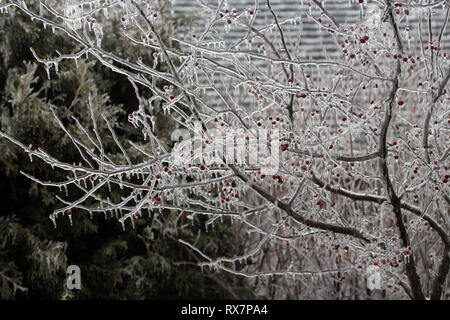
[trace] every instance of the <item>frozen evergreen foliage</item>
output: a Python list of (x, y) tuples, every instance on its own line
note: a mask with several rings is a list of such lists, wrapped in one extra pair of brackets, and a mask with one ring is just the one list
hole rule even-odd
[[(82, 77), (92, 84), (75, 92), (74, 100), (56, 96), (34, 117), (45, 116), (47, 126), (59, 126), (62, 142), (73, 151), (69, 162), (67, 152), (53, 153), (45, 147), (46, 139), (32, 143), (23, 138), (6, 121), (0, 136), (21, 148), (31, 160), (51, 171), (46, 177), (22, 169), (21, 173), (43, 189), (50, 188), (57, 193), (49, 216), (51, 225), (57, 230), (66, 223), (75, 231), (85, 219), (114, 218), (124, 232), (137, 232), (147, 252), (159, 252), (169, 238), (187, 257), (168, 264), (165, 258), (151, 262), (156, 274), (177, 266), (197, 265), (201, 273), (215, 280), (232, 298), (242, 297), (221, 277), (230, 277), (251, 286), (257, 296), (274, 299), (351, 299), (379, 297), (389, 299), (448, 299), (449, 243), (449, 93), (450, 63), (447, 40), (450, 7), (447, 1), (301, 1), (289, 18), (280, 18), (271, 0), (254, 1), (244, 8), (230, 1), (191, 1), (200, 20), (189, 29), (176, 17), (176, 2), (149, 0), (124, 0), (68, 1), (60, 6), (58, 1), (41, 1), (33, 7), (26, 1), (3, 1), (3, 11), (26, 14), (34, 25), (50, 30), (50, 37), (62, 37), (71, 47), (57, 46), (52, 53), (32, 47), (30, 52), (50, 82), (64, 77), (69, 66), (90, 74)], [(212, 128), (222, 136), (241, 130), (232, 144), (245, 155), (256, 154), (267, 163), (266, 146), (252, 144), (256, 130), (267, 130), (269, 138), (279, 131), (280, 156), (276, 174), (265, 174), (261, 162), (231, 161), (217, 143)], [(93, 69), (112, 74), (129, 86), (128, 96), (122, 100), (129, 116), (118, 118), (121, 108), (107, 108), (108, 98), (92, 89), (104, 85)], [(28, 64), (21, 91), (11, 96), (10, 105), (34, 99), (33, 89), (35, 65)], [(173, 149), (181, 145), (169, 139), (176, 128), (186, 130), (195, 140), (183, 150), (187, 163), (173, 162)], [(324, 54), (305, 56), (303, 41), (313, 24), (328, 45), (316, 48)], [(141, 276), (148, 259), (134, 256), (119, 268), (121, 274)], [(127, 248), (118, 231), (109, 243), (105, 255), (114, 255), (116, 248)], [(348, 21), (334, 14), (337, 8), (353, 8), (354, 15)], [(211, 162), (200, 159), (211, 144), (216, 156)], [(141, 278), (134, 284), (140, 288), (149, 286), (148, 278)]]
[[(94, 215), (92, 221), (88, 215), (76, 216), (71, 227), (69, 218), (59, 221), (56, 230), (47, 216), (57, 205), (55, 194), (62, 197), (66, 194), (64, 189), (42, 188), (20, 174), (20, 170), (44, 178), (65, 179), (66, 173), (52, 172), (50, 166), (34, 161), (8, 141), (0, 139), (0, 193), (0, 299), (95, 299), (222, 298), (251, 297), (251, 293), (238, 280), (225, 275), (210, 275), (191, 265), (173, 265), (179, 261), (195, 261), (192, 254), (170, 237), (174, 228), (169, 215), (158, 221), (144, 218), (136, 224), (136, 228), (123, 231), (116, 220)], [(84, 134), (78, 124), (91, 131), (93, 126), (90, 116), (89, 101), (95, 103), (94, 115), (104, 113), (108, 117), (110, 126), (117, 130), (118, 138), (125, 144), (140, 138), (141, 132), (120, 124), (136, 106), (133, 87), (94, 61), (89, 61), (82, 57), (77, 64), (61, 62), (57, 77), (47, 78), (46, 70), (37, 63), (30, 50), (31, 45), (37, 54), (52, 54), (56, 48), (62, 47), (69, 51), (74, 48), (68, 40), (53, 34), (51, 29), (36, 28), (23, 13), (10, 11), (11, 15), (3, 15), (0, 20), (0, 130), (34, 147), (38, 146), (69, 163), (82, 161), (71, 141), (52, 119), (52, 107), (67, 128), (79, 135)], [(233, 250), (233, 236), (225, 226), (201, 236), (197, 241), (212, 254), (225, 255)], [(66, 286), (66, 268), (73, 264), (81, 266), (82, 291), (68, 290)], [(105, 122), (98, 122), (97, 128), (105, 148), (111, 157), (115, 157), (114, 141)], [(179, 234), (195, 241), (202, 227), (200, 220), (193, 228), (186, 229)], [(107, 194), (115, 202), (125, 194), (117, 187)], [(126, 54), (140, 54), (132, 45), (120, 45), (120, 49)], [(120, 44), (112, 39), (104, 43), (116, 50)], [(68, 188), (68, 192), (76, 194), (76, 190)]]

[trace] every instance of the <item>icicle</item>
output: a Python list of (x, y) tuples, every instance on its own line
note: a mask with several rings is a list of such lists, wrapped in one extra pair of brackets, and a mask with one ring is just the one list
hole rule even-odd
[(150, 119), (152, 126), (152, 131), (155, 132), (156, 124), (156, 116), (151, 116)]
[(51, 219), (54, 225), (54, 226), (56, 230), (57, 225), (56, 224), (56, 218), (55, 214), (51, 213), (53, 214), (50, 214), (49, 218)]
[(44, 70), (45, 68), (48, 78), (49, 81), (50, 79), (50, 69), (51, 65), (49, 63), (45, 63), (44, 66)]
[(155, 52), (153, 54), (154, 61), (153, 62), (153, 69), (156, 69), (158, 62), (158, 54), (159, 53)]
[(144, 139), (145, 142), (147, 139), (147, 130), (144, 128), (142, 131)]
[(122, 175), (120, 175), (118, 176), (119, 180), (119, 186), (122, 191), (123, 187)]
[(103, 39), (102, 24), (100, 23), (94, 23), (93, 28), (94, 33), (97, 40), (97, 46), (100, 47), (101, 45), (102, 37)]

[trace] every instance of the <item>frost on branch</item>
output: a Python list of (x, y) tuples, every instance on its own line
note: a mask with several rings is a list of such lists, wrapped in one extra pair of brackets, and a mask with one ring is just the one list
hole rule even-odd
[[(32, 156), (68, 173), (66, 181), (48, 182), (24, 174), (42, 185), (76, 189), (83, 196), (58, 198), (62, 205), (49, 216), (55, 223), (65, 214), (76, 223), (76, 213), (83, 212), (116, 217), (124, 228), (131, 227), (144, 215), (154, 216), (173, 215), (177, 231), (203, 221), (205, 233), (217, 224), (230, 223), (237, 239), (236, 255), (229, 257), (213, 257), (196, 244), (180, 239), (179, 243), (198, 257), (200, 269), (214, 272), (219, 270), (245, 277), (260, 295), (272, 298), (325, 298), (366, 297), (376, 291), (384, 298), (441, 298), (446, 284), (449, 264), (448, 182), (449, 76), (448, 3), (402, 2), (306, 2), (286, 12), (281, 1), (258, 1), (244, 5), (239, 1), (199, 2), (202, 18), (193, 30), (180, 30), (173, 36), (165, 37), (171, 26), (163, 21), (169, 12), (155, 1), (83, 1), (66, 8), (62, 24), (60, 7), (44, 4), (41, 14), (12, 0), (12, 5), (71, 38), (78, 47), (78, 53), (56, 53), (53, 58), (34, 57), (48, 69), (61, 60), (79, 59), (84, 53), (131, 82), (140, 106), (128, 116), (128, 128), (142, 132), (142, 141), (122, 145), (108, 117), (95, 111), (95, 102), (89, 102), (91, 129), (81, 126), (82, 136), (72, 134), (52, 109), (53, 118), (79, 151), (82, 163), (69, 164), (2, 133)], [(111, 34), (113, 20), (123, 27), (118, 37), (148, 51), (145, 56), (129, 57), (121, 55), (120, 49), (111, 50), (106, 41)], [(116, 146), (115, 151), (107, 150), (96, 125), (99, 121), (106, 125)], [(121, 199), (109, 199), (111, 187), (123, 190)], [(433, 243), (439, 258), (431, 260), (425, 253)], [(168, 133), (163, 130), (169, 123), (174, 130)]]

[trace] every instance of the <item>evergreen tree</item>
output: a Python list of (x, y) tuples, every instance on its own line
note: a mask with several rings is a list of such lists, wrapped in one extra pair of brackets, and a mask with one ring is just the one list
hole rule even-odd
[[(0, 193), (0, 299), (124, 299), (239, 298), (251, 296), (247, 289), (230, 276), (207, 271), (203, 273), (193, 265), (197, 256), (173, 240), (180, 235), (193, 241), (198, 238), (198, 244), (212, 255), (223, 256), (234, 249), (231, 227), (224, 223), (205, 234), (204, 220), (196, 218), (190, 226), (181, 229), (180, 225), (187, 222), (170, 212), (146, 215), (132, 228), (123, 229), (118, 222), (108, 216), (75, 211), (59, 220), (56, 230), (48, 218), (56, 203), (53, 188), (40, 188), (19, 171), (45, 180), (63, 178), (64, 172), (55, 172), (35, 159), (31, 163), (29, 157), (11, 143), (3, 139), (0, 142)], [(21, 141), (25, 141), (35, 148), (42, 148), (70, 164), (82, 161), (75, 147), (60, 125), (84, 142), (91, 144), (77, 122), (85, 128), (92, 129), (91, 108), (95, 115), (97, 128), (108, 156), (117, 157), (120, 153), (105, 122), (97, 120), (104, 114), (129, 154), (138, 157), (128, 141), (140, 144), (140, 132), (129, 126), (119, 125), (138, 104), (132, 86), (120, 76), (101, 67), (98, 62), (80, 59), (76, 63), (64, 61), (57, 74), (51, 73), (49, 80), (43, 67), (37, 64), (29, 49), (31, 46), (40, 56), (51, 55), (59, 47), (76, 50), (65, 38), (52, 34), (51, 30), (34, 27), (28, 18), (17, 12), (0, 20), (0, 129)], [(81, 267), (82, 287), (78, 292), (66, 289), (66, 267), (75, 264)], [(145, 58), (151, 56), (130, 45), (122, 48), (131, 58), (141, 55)], [(79, 190), (61, 190), (58, 195), (62, 198), (82, 195)], [(123, 197), (123, 190), (113, 188), (108, 196), (114, 200)], [(118, 51), (119, 44), (110, 37), (104, 46)], [(181, 17), (172, 17), (168, 24), (175, 29)], [(54, 111), (61, 120), (61, 125), (51, 120)], [(172, 124), (166, 120), (167, 128), (158, 128), (167, 131)]]

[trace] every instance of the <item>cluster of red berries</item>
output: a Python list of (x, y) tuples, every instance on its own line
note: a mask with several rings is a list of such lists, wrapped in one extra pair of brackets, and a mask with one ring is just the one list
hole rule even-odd
[(128, 121), (130, 122), (134, 122), (135, 118), (136, 120), (138, 116), (138, 112), (136, 111), (134, 111), (134, 112), (128, 115)]
[(281, 176), (279, 175), (273, 175), (272, 177), (275, 181), (276, 179), (279, 184), (283, 184), (283, 180)]
[(159, 204), (161, 202), (161, 198), (159, 196), (155, 198), (152, 198), (152, 201)]
[(365, 35), (364, 37), (360, 38), (360, 40), (359, 40), (361, 44), (363, 44), (369, 40), (369, 36)]
[[(270, 116), (269, 118), (268, 116), (267, 122), (268, 122), (273, 125), (276, 125), (278, 123), (282, 123), (284, 122), (283, 118), (278, 117), (274, 117)], [(262, 124), (261, 117), (260, 119), (257, 123), (257, 126), (260, 127), (261, 127), (263, 123)]]
[(230, 187), (228, 188), (223, 188), (222, 190), (224, 194), (221, 199), (221, 203), (228, 202), (234, 197), (234, 198), (239, 199), (239, 195), (236, 191), (235, 193), (233, 189), (231, 186), (230, 182), (228, 182), (225, 185), (226, 187)]
[(425, 46), (424, 49), (426, 50), (430, 49), (433, 50), (437, 50), (435, 51), (439, 50), (439, 46), (438, 45), (434, 46), (433, 45), (433, 41), (430, 41), (429, 44), (431, 46)]
[[(396, 14), (400, 14), (400, 9), (398, 9), (403, 7), (403, 4), (401, 3), (396, 3), (395, 2), (394, 7), (397, 8), (395, 11)], [(404, 9), (403, 11), (405, 15), (409, 15), (409, 9), (405, 8)]]
[(289, 146), (289, 143), (287, 142), (280, 145), (281, 152), (282, 151), (287, 151)]

